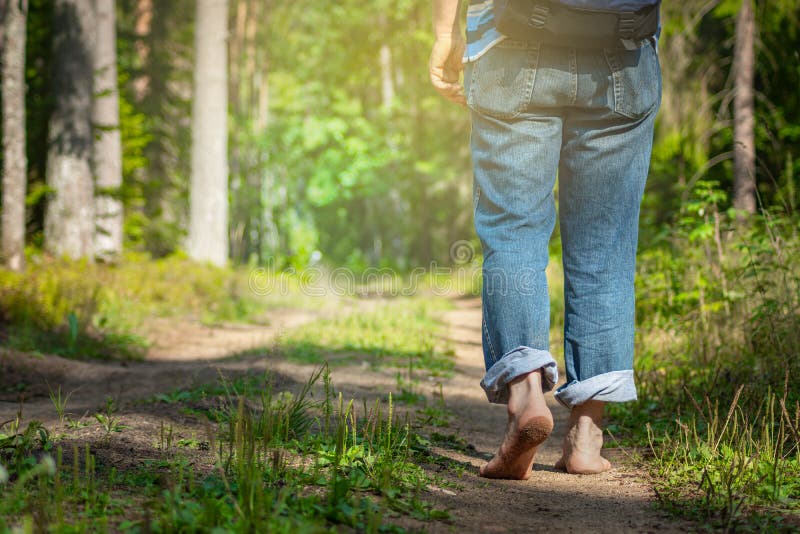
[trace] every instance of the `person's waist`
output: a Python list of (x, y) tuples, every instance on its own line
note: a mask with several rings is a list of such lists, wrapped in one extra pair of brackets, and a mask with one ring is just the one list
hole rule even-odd
[(621, 46), (625, 48), (635, 48), (644, 40), (655, 35), (659, 26), (659, 3), (644, 5), (635, 11), (621, 11), (614, 9), (600, 9), (569, 5), (560, 2), (540, 0), (496, 0), (496, 11), (497, 29), (506, 36), (516, 39), (529, 40), (537, 40), (573, 46)]

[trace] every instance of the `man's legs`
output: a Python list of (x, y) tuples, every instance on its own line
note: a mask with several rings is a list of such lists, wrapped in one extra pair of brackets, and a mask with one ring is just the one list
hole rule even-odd
[(548, 261), (548, 243), (555, 223), (555, 211), (552, 193), (561, 135), (560, 118), (540, 118), (509, 122), (473, 113), (472, 149), (475, 172), (475, 219), (484, 254), (483, 275), (483, 345), (487, 372), (481, 383), (490, 401), (508, 404), (508, 424), (506, 434), (498, 453), (480, 472), (484, 477), (525, 479), (529, 477), (537, 445), (550, 434), (553, 424), (552, 416), (544, 398), (544, 391), (552, 389), (557, 379), (556, 365), (549, 351), (549, 300), (545, 271)]
[[(649, 166), (654, 123), (660, 90), (657, 59), (649, 42), (642, 50), (609, 53), (603, 62), (596, 53), (579, 53), (578, 61), (590, 66), (589, 71), (610, 73), (608, 91), (578, 93), (578, 104), (566, 115), (559, 171), (559, 213), (565, 282), (565, 358), (567, 383), (556, 392), (557, 400), (572, 410), (561, 466), (574, 473), (592, 473), (607, 470), (611, 465), (600, 456), (602, 441), (601, 423), (604, 403), (629, 401), (637, 398), (633, 375), (634, 324), (635, 319), (634, 282), (639, 210)], [(579, 86), (598, 87), (595, 75)]]
[(481, 384), (491, 402), (507, 403), (510, 397), (509, 383), (518, 377), (543, 368), (542, 387), (546, 390), (552, 389), (557, 379), (556, 365), (549, 351), (549, 298), (545, 270), (549, 259), (548, 245), (555, 222), (555, 210), (553, 193), (561, 135), (561, 119), (556, 117), (539, 117), (511, 122), (473, 113), (472, 153), (475, 176), (475, 224), (484, 255), (482, 299), (483, 311), (482, 339), (487, 372)]
[(558, 376), (549, 350), (549, 301), (544, 271), (548, 260), (548, 243), (554, 224), (555, 212), (552, 191), (556, 167), (559, 171), (561, 224), (565, 278), (565, 353), (568, 381), (555, 397), (573, 411), (563, 465), (572, 472), (599, 472), (609, 467), (600, 457), (602, 403), (635, 399), (632, 371), (633, 343), (633, 280), (639, 208), (649, 162), (653, 123), (658, 97), (658, 66), (653, 49), (606, 54), (555, 47), (520, 47), (507, 41), (482, 57), (466, 74), (468, 101), (473, 111), (472, 155), (475, 173), (475, 223), (484, 250), (483, 295), (483, 341), (487, 372), (481, 384), (491, 402), (508, 403), (509, 424), (501, 450), (482, 471), (483, 476), (527, 478), (536, 446), (549, 432), (550, 415), (541, 392), (552, 388)]

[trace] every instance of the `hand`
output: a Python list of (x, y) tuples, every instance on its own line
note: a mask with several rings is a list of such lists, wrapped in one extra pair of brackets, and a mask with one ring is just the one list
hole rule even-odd
[(437, 37), (430, 56), (429, 71), (431, 83), (445, 98), (461, 105), (466, 105), (466, 100), (460, 80), (460, 73), (463, 69), (462, 59), (466, 45), (462, 37), (458, 36), (450, 37)]

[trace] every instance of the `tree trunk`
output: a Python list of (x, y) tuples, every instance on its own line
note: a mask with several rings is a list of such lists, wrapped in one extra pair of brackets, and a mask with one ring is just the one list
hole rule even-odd
[(192, 116), (192, 164), (190, 194), (190, 216), (188, 246), (188, 253), (191, 258), (202, 261), (209, 261), (217, 265), (225, 265), (228, 254), (228, 197), (227, 126), (227, 36), (228, 0), (197, 0), (197, 18), (195, 26), (195, 53), (194, 92)]
[(55, 14), (53, 42), (54, 49), (52, 81), (53, 85), (54, 107), (49, 126), (49, 146), (47, 168), (47, 183), (51, 191), (45, 215), (45, 249), (52, 254), (74, 258), (93, 257), (94, 217), (94, 200), (91, 161), (93, 138), (91, 123), (93, 88), (94, 12), (91, 0), (55, 0)]
[(2, 34), (0, 38), (2, 45), (2, 127), (3, 137), (2, 256), (7, 267), (18, 272), (24, 269), (26, 175), (27, 175), (25, 102), (25, 63), (27, 0), (8, 0), (2, 7)]
[(391, 111), (393, 102), (395, 97), (395, 89), (393, 77), (393, 70), (392, 53), (388, 44), (384, 43), (380, 46), (379, 56), (380, 62), (382, 107), (384, 111)]
[(6, 18), (8, 14), (10, 6), (10, 0), (0, 0), (0, 57), (1, 59), (5, 49), (5, 41), (4, 37), (6, 29), (7, 24), (7, 20)]
[(755, 60), (754, 53), (754, 44), (755, 24), (752, 0), (743, 0), (736, 24), (736, 37), (734, 55), (735, 82), (734, 111), (734, 195), (733, 204), (735, 208), (751, 214), (756, 212), (755, 147), (754, 132), (754, 89), (753, 85)]
[(93, 124), (98, 130), (95, 136), (93, 154), (94, 170), (97, 192), (95, 200), (95, 254), (97, 258), (108, 261), (118, 257), (122, 251), (123, 208), (118, 195), (122, 182), (122, 168), (121, 137), (119, 119), (119, 99), (117, 79), (116, 29), (115, 0), (95, 0), (97, 23), (97, 40), (94, 57), (95, 86), (94, 90), (95, 96), (93, 107)]
[(141, 102), (145, 97), (149, 89), (150, 81), (145, 69), (150, 57), (150, 48), (147, 39), (151, 31), (153, 12), (153, 7), (152, 0), (137, 0), (135, 30), (135, 34), (137, 38), (134, 44), (134, 48), (138, 61), (138, 66), (142, 73), (133, 80), (134, 96), (137, 102)]

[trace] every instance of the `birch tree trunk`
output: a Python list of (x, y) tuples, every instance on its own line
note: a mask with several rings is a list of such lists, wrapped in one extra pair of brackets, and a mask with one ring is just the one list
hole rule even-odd
[(45, 248), (50, 254), (74, 258), (93, 257), (94, 217), (94, 192), (91, 165), (93, 138), (91, 122), (93, 89), (94, 14), (92, 0), (54, 0), (55, 13), (53, 43), (54, 48), (52, 81), (53, 85), (54, 107), (49, 126), (49, 143), (47, 167), (47, 183), (51, 191), (45, 214)]
[(97, 192), (95, 199), (95, 257), (108, 261), (120, 256), (122, 249), (123, 206), (117, 196), (122, 183), (122, 168), (121, 137), (119, 120), (119, 97), (117, 79), (116, 28), (115, 0), (95, 0), (97, 37), (94, 58), (95, 85), (94, 89), (93, 124), (96, 129), (93, 152), (93, 167)]
[(753, 84), (755, 59), (754, 52), (754, 44), (755, 24), (752, 0), (743, 0), (736, 23), (736, 36), (734, 54), (735, 84), (734, 107), (734, 193), (733, 204), (735, 208), (751, 214), (756, 213), (756, 198), (754, 120), (754, 88)]
[(187, 247), (189, 256), (195, 260), (208, 261), (217, 265), (225, 265), (228, 255), (228, 186), (227, 137), (227, 36), (228, 0), (197, 0), (197, 18), (195, 26), (195, 52), (194, 93), (192, 115), (192, 164), (190, 194), (190, 212), (189, 233)]
[(20, 271), (24, 269), (26, 175), (27, 175), (25, 102), (25, 63), (27, 0), (7, 0), (2, 7), (2, 34), (0, 38), (2, 45), (2, 125), (3, 137), (2, 218), (2, 255), (6, 266), (11, 270)]

